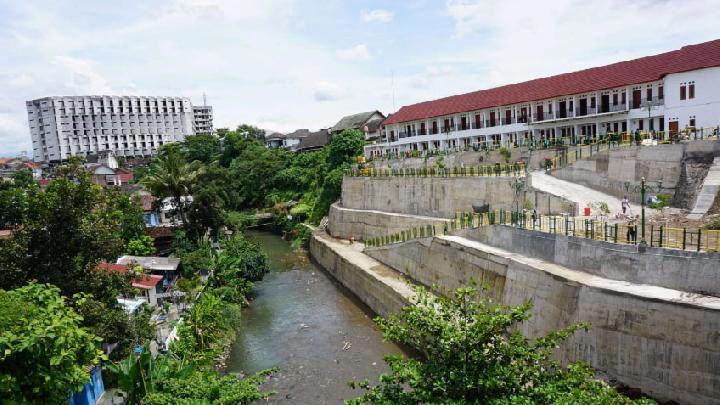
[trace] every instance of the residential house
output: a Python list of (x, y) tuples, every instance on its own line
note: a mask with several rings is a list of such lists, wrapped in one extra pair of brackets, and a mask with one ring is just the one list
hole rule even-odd
[(301, 152), (310, 152), (322, 149), (326, 145), (330, 142), (330, 135), (327, 129), (323, 129), (311, 133), (301, 141), (299, 145), (297, 146), (296, 151)]
[(143, 269), (145, 273), (162, 276), (160, 288), (163, 292), (167, 292), (169, 288), (173, 287), (179, 275), (179, 269), (181, 262), (179, 258), (175, 258), (151, 256), (134, 256), (126, 255), (121, 257), (117, 260), (117, 264), (128, 265), (140, 265)]
[[(114, 272), (122, 274), (134, 274), (131, 278), (131, 285), (139, 291), (139, 294), (132, 300), (125, 299), (126, 302), (118, 301), (126, 307), (128, 306), (127, 302), (133, 302), (137, 303), (141, 296), (143, 301), (153, 306), (158, 306), (158, 294), (163, 292), (161, 281), (162, 282), (165, 276), (157, 274), (147, 274), (132, 272), (131, 267), (133, 262), (129, 262), (125, 264), (114, 264), (102, 262), (97, 265), (97, 268), (103, 270), (110, 272)], [(139, 262), (138, 265), (142, 266)]]
[(386, 118), (384, 114), (377, 110), (374, 111), (364, 112), (343, 117), (332, 127), (328, 130), (331, 138), (346, 129), (351, 129), (362, 130), (367, 126), (370, 128), (371, 122), (378, 120), (382, 120)]

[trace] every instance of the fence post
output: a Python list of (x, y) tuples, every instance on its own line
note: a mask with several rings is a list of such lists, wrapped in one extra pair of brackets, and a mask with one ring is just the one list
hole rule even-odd
[(614, 243), (617, 243), (618, 239), (618, 223), (614, 224)]
[(686, 246), (686, 228), (683, 228), (683, 236), (682, 245), (682, 249), (685, 250)]
[(660, 237), (658, 246), (661, 247), (662, 247), (663, 237), (663, 227), (661, 224), (660, 229)]
[(699, 228), (698, 230), (697, 251), (699, 252), (701, 249), (702, 232), (702, 228)]
[(650, 240), (650, 247), (653, 247), (653, 241), (654, 227), (652, 223), (650, 226), (650, 233), (651, 231)]

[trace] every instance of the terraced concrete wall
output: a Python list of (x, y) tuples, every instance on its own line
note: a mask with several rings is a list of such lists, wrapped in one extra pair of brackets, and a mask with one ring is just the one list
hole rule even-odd
[(536, 336), (580, 322), (589, 322), (593, 327), (587, 332), (579, 332), (559, 350), (558, 355), (563, 362), (583, 360), (608, 376), (659, 399), (698, 404), (715, 404), (720, 398), (720, 304), (716, 298), (694, 300), (682, 293), (653, 286), (635, 285), (597, 277), (470, 241), (461, 244), (448, 236), (427, 240), (417, 240), (384, 247), (366, 249), (366, 254), (424, 284), (439, 284), (442, 292), (467, 285), (470, 279), (486, 283), (493, 298), (504, 304), (515, 306), (530, 301), (534, 303), (532, 320), (523, 324), (522, 332), (530, 336)]
[[(472, 210), (473, 206), (482, 206), (487, 204), (493, 209), (515, 209), (513, 202), (514, 194), (511, 177), (452, 177), (448, 178), (418, 177), (345, 177), (342, 186), (342, 206), (346, 208), (442, 218), (453, 218), (456, 212)], [(577, 205), (561, 197), (540, 191), (530, 190), (524, 196), (536, 206), (540, 214), (567, 212), (577, 213)]]
[(438, 225), (442, 226), (450, 220), (440, 218), (382, 212), (378, 211), (358, 210), (343, 207), (336, 203), (330, 207), (328, 229), (333, 237), (345, 239), (352, 237), (356, 240), (365, 240), (375, 237), (384, 236), (417, 227), (429, 225)]
[[(640, 193), (629, 193), (626, 188), (626, 184), (639, 185), (643, 176), (649, 186), (656, 187), (658, 179), (662, 181), (662, 192), (675, 195), (680, 183), (690, 181), (696, 183), (694, 166), (685, 167), (684, 161), (706, 161), (711, 164), (713, 156), (720, 156), (720, 143), (713, 141), (695, 141), (690, 143), (649, 146), (639, 146), (605, 152), (580, 160), (568, 167), (553, 171), (553, 176), (592, 188), (620, 198), (626, 195), (634, 202), (640, 203)], [(703, 177), (707, 171), (698, 173)], [(698, 184), (702, 183), (701, 177)]]
[(590, 274), (617, 280), (664, 287), (684, 291), (720, 297), (720, 254), (659, 248), (648, 248), (639, 252), (638, 246), (616, 244), (614, 243), (520, 229), (499, 225), (495, 226), (458, 231), (470, 239), (506, 250), (576, 269), (581, 269)]

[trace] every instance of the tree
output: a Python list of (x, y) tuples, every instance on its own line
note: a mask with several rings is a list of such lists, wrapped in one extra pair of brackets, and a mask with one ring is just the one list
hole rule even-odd
[(34, 182), (33, 177), (32, 171), (28, 169), (21, 169), (13, 173), (11, 177), (15, 186), (18, 187), (26, 187)]
[(376, 320), (385, 338), (414, 349), (421, 355), (421, 359), (387, 356), (385, 361), (391, 366), (391, 373), (381, 376), (379, 385), (371, 387), (368, 381), (349, 384), (367, 390), (363, 396), (347, 402), (351, 404), (374, 403), (411, 404), (424, 403), (491, 404), (546, 404), (550, 403), (577, 404), (649, 404), (654, 402), (646, 400), (634, 402), (595, 378), (590, 367), (580, 362), (563, 367), (552, 359), (554, 349), (578, 330), (590, 328), (586, 324), (575, 325), (563, 330), (555, 331), (534, 340), (528, 339), (519, 332), (520, 324), (530, 318), (530, 303), (513, 308), (494, 304), (478, 298), (475, 288), (459, 288), (451, 298), (436, 297), (422, 288), (417, 288), (417, 305), (406, 306), (401, 314)]
[(363, 154), (363, 147), (365, 142), (364, 135), (361, 131), (353, 129), (346, 129), (332, 139), (327, 156), (328, 162), (331, 168), (336, 168), (353, 162), (355, 158)]
[(201, 172), (199, 164), (195, 163), (188, 163), (179, 152), (170, 152), (170, 153), (159, 155), (152, 161), (150, 172), (142, 180), (142, 184), (149, 189), (156, 198), (172, 197), (184, 225), (187, 225), (187, 219), (185, 213), (185, 202), (182, 197), (192, 195), (192, 190), (196, 183), (197, 178)]
[(266, 131), (254, 126), (246, 124), (242, 124), (237, 127), (236, 132), (245, 138), (255, 140), (262, 141), (264, 142)]
[(220, 153), (220, 142), (218, 137), (208, 134), (200, 134), (186, 137), (182, 144), (182, 150), (185, 158), (188, 162), (199, 161), (205, 164), (208, 164), (214, 160), (217, 159)]
[(137, 256), (150, 256), (156, 253), (156, 249), (154, 243), (154, 238), (146, 235), (142, 235), (132, 240), (128, 243), (126, 251), (128, 255)]
[(96, 348), (101, 340), (80, 326), (82, 319), (72, 308), (67, 305), (58, 288), (51, 285), (30, 283), (26, 286), (10, 291), (0, 290), (0, 397), (12, 403), (66, 403), (71, 393), (81, 390), (84, 383), (89, 380), (90, 375), (85, 366), (96, 364), (103, 358), (102, 351)]

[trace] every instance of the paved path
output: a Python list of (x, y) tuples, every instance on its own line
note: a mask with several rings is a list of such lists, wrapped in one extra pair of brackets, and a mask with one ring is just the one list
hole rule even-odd
[(703, 217), (711, 207), (720, 189), (720, 157), (715, 157), (713, 163), (708, 173), (703, 182), (703, 185), (696, 199), (693, 209), (687, 217), (689, 219), (697, 220)]
[[(617, 214), (622, 213), (621, 200), (613, 196), (581, 185), (556, 178), (541, 171), (530, 172), (532, 187), (552, 194), (566, 198), (571, 201), (578, 203), (581, 216), (585, 208), (595, 203), (602, 202), (607, 203), (610, 210), (609, 217), (614, 218)], [(640, 205), (631, 203), (630, 213), (634, 215), (639, 215), (641, 211)], [(646, 216), (655, 214), (656, 210), (646, 208)], [(593, 215), (601, 213), (592, 211)]]

